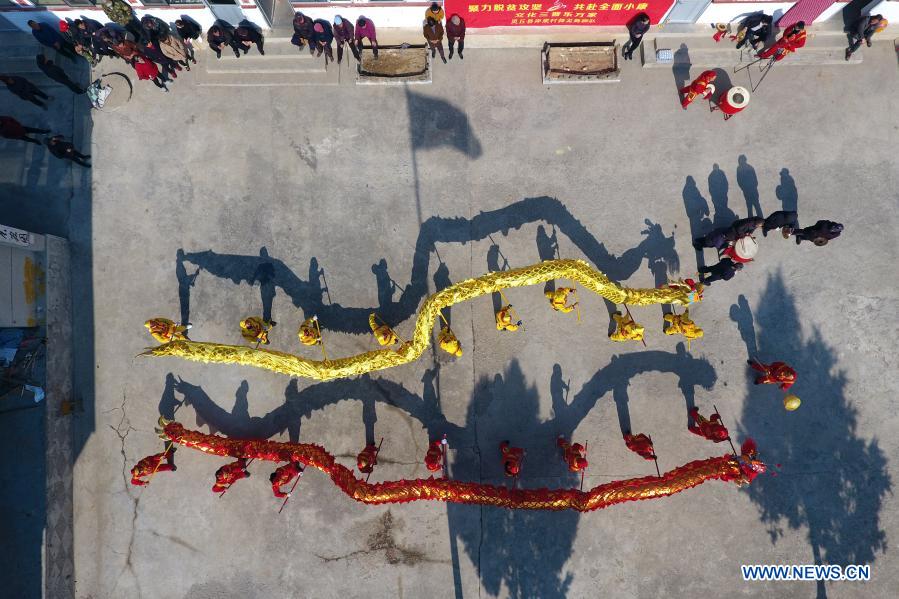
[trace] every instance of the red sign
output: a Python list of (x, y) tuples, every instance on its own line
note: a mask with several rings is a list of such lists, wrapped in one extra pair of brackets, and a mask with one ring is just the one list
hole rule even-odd
[(675, 0), (648, 0), (641, 2), (608, 3), (604, 2), (588, 2), (569, 0), (546, 0), (542, 2), (514, 3), (509, 2), (497, 3), (473, 0), (445, 0), (445, 12), (448, 17), (455, 13), (459, 14), (465, 21), (466, 27), (479, 28), (498, 26), (554, 26), (565, 25), (588, 26), (606, 26), (625, 25), (637, 14), (644, 12), (648, 14), (653, 24), (657, 24), (671, 6)]

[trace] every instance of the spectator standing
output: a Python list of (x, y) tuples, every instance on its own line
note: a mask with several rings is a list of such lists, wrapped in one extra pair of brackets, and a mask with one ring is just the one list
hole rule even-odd
[(454, 14), (447, 20), (446, 27), (446, 33), (448, 38), (449, 50), (449, 59), (452, 59), (454, 55), (454, 44), (458, 41), (458, 55), (460, 60), (464, 59), (463, 53), (465, 33), (465, 22), (458, 14)]
[(84, 167), (90, 168), (90, 164), (85, 161), (90, 158), (90, 155), (84, 155), (77, 151), (72, 143), (64, 140), (63, 136), (58, 135), (46, 139), (46, 144), (51, 154), (58, 158), (74, 162)]
[(430, 6), (425, 13), (425, 20), (430, 17), (431, 18), (438, 22), (443, 22), (445, 14), (443, 9), (437, 2), (433, 2)]
[(736, 48), (739, 49), (748, 43), (755, 51), (759, 43), (763, 43), (767, 40), (773, 20), (772, 16), (767, 15), (762, 12), (749, 15), (739, 26), (745, 30), (743, 38), (737, 43)]
[(344, 45), (348, 45), (354, 57), (358, 61), (360, 57), (356, 46), (354, 42), (354, 29), (352, 23), (339, 15), (334, 16), (333, 28), (332, 28), (337, 47), (337, 60), (338, 64), (342, 61)]
[(57, 65), (51, 60), (41, 53), (36, 56), (36, 62), (39, 69), (49, 78), (67, 87), (75, 94), (84, 94), (86, 90), (70, 79), (63, 69)]
[(177, 78), (177, 71), (182, 70), (181, 66), (174, 60), (171, 59), (164, 54), (156, 43), (152, 42), (147, 42), (142, 52), (143, 55), (162, 67), (163, 78), (169, 80)]
[(207, 41), (210, 47), (216, 54), (220, 60), (221, 54), (226, 46), (230, 46), (234, 53), (239, 59), (240, 55), (237, 42), (235, 42), (231, 33), (228, 29), (216, 22), (207, 32)]
[(253, 44), (255, 44), (260, 55), (265, 55), (264, 48), (264, 40), (263, 36), (256, 28), (249, 26), (241, 25), (236, 28), (234, 32), (234, 39), (239, 48), (243, 50), (244, 56), (248, 53)]
[(101, 0), (100, 6), (108, 18), (113, 22), (123, 27), (134, 36), (135, 41), (140, 40), (143, 36), (143, 30), (131, 6), (124, 0)]
[(371, 45), (374, 57), (378, 58), (378, 49), (375, 26), (371, 20), (363, 16), (359, 16), (356, 22), (355, 37), (357, 48), (361, 59), (361, 53), (363, 48), (362, 41), (365, 37), (368, 39)]
[(0, 82), (4, 83), (10, 92), (24, 100), (33, 103), (46, 111), (47, 107), (44, 101), (51, 98), (42, 91), (34, 84), (21, 76), (5, 75), (0, 75)]
[(650, 17), (645, 13), (639, 13), (628, 26), (629, 40), (623, 49), (623, 57), (627, 60), (631, 60), (634, 52), (641, 44), (644, 36), (650, 29)]
[(872, 44), (871, 39), (875, 33), (882, 31), (888, 25), (888, 21), (880, 14), (868, 16), (864, 15), (855, 21), (848, 35), (849, 43), (845, 53), (845, 60), (849, 60), (851, 56), (861, 45), (863, 40), (869, 48)]
[(314, 37), (313, 20), (301, 12), (297, 12), (294, 16), (293, 21), (294, 34), (291, 40), (292, 44), (297, 46), (300, 51), (308, 45), (310, 54), (314, 54)]
[(190, 61), (196, 64), (195, 54), (193, 44), (194, 40), (199, 41), (202, 31), (201, 27), (193, 21), (185, 19), (180, 19), (175, 22), (177, 32), (184, 44)]
[(151, 42), (155, 45), (158, 45), (159, 39), (164, 36), (170, 34), (170, 29), (169, 25), (157, 17), (150, 15), (145, 15), (140, 19), (140, 23), (144, 40)]
[(321, 56), (324, 51), (326, 58), (326, 65), (329, 58), (333, 62), (332, 44), (334, 37), (333, 31), (329, 22), (324, 19), (318, 19), (313, 22), (314, 41), (317, 53), (316, 56)]
[(133, 67), (139, 79), (151, 81), (158, 87), (166, 92), (170, 91), (162, 80), (160, 72), (156, 64), (148, 58), (138, 53), (133, 59), (130, 63)]
[(42, 145), (40, 140), (28, 136), (27, 133), (45, 134), (51, 131), (47, 129), (41, 129), (23, 126), (20, 122), (9, 116), (0, 116), (0, 137), (15, 140), (20, 140), (39, 145)]
[(739, 262), (735, 262), (728, 258), (724, 258), (714, 265), (709, 267), (700, 267), (699, 272), (701, 273), (700, 282), (709, 287), (712, 282), (720, 280), (726, 281), (731, 279), (737, 272), (743, 268), (743, 264)]
[(824, 220), (820, 220), (811, 226), (795, 230), (794, 234), (797, 246), (804, 240), (812, 241), (815, 245), (820, 246), (826, 245), (829, 241), (839, 237), (845, 227), (841, 224), (833, 221)]
[(444, 33), (444, 29), (441, 23), (432, 17), (427, 17), (423, 27), (423, 34), (431, 50), (431, 57), (434, 58), (438, 50), (442, 60), (445, 64), (447, 61), (444, 52), (443, 43)]
[(766, 218), (762, 228), (763, 235), (767, 237), (768, 232), (777, 229), (781, 229), (782, 236), (786, 239), (789, 238), (793, 231), (799, 228), (798, 215), (797, 211), (777, 211), (772, 213)]
[(31, 30), (33, 35), (37, 40), (41, 44), (57, 51), (71, 60), (75, 60), (76, 54), (73, 45), (67, 41), (55, 30), (47, 25), (30, 20), (27, 22)]
[(166, 34), (159, 38), (159, 48), (163, 55), (169, 59), (184, 67), (190, 72), (190, 66), (188, 53), (186, 47), (182, 41), (175, 36), (170, 34)]

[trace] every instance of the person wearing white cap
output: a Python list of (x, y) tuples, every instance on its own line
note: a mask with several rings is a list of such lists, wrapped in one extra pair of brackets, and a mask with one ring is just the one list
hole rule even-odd
[(344, 46), (348, 45), (354, 57), (358, 61), (360, 57), (354, 42), (354, 28), (352, 23), (339, 15), (335, 15), (332, 28), (337, 48), (337, 60), (338, 64), (342, 61)]

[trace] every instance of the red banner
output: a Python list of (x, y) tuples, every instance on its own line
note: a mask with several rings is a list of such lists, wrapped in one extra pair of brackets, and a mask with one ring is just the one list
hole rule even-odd
[(624, 26), (637, 14), (643, 12), (650, 16), (651, 22), (656, 25), (673, 4), (674, 0), (647, 0), (643, 2), (610, 3), (602, 2), (576, 2), (572, 0), (547, 0), (535, 3), (494, 3), (483, 0), (445, 0), (445, 12), (448, 17), (455, 13), (459, 14), (465, 21), (466, 27), (475, 28), (498, 26), (554, 26), (565, 25), (588, 26)]

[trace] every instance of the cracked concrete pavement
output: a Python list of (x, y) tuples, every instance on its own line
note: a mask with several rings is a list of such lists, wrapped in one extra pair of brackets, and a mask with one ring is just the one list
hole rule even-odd
[[(435, 69), (433, 85), (410, 87), (201, 88), (184, 72), (168, 95), (139, 83), (130, 105), (95, 117), (93, 191), (96, 422), (80, 422), (85, 443), (74, 469), (77, 598), (182, 597), (186, 599), (266, 597), (673, 597), (711, 594), (793, 597), (892, 597), (897, 584), (895, 479), (897, 360), (885, 347), (897, 332), (896, 204), (899, 128), (897, 69), (891, 46), (875, 43), (860, 66), (773, 69), (745, 112), (726, 123), (700, 106), (681, 112), (671, 72), (624, 65), (621, 84), (542, 87), (536, 51), (484, 50)], [(648, 286), (697, 272), (690, 229), (745, 212), (756, 193), (766, 214), (795, 202), (804, 225), (826, 217), (846, 224), (844, 236), (824, 248), (765, 237), (758, 259), (729, 283), (715, 283), (692, 314), (707, 334), (690, 349), (662, 333), (659, 307), (632, 310), (647, 329), (647, 347), (614, 345), (607, 338), (608, 310), (601, 298), (581, 295), (582, 320), (550, 311), (540, 288), (508, 292), (527, 330), (499, 335), (487, 297), (450, 309), (449, 317), (466, 353), (457, 360), (430, 351), (413, 364), (346, 381), (312, 383), (257, 370), (136, 357), (151, 342), (142, 325), (148, 317), (190, 318), (194, 339), (239, 342), (238, 320), (264, 311), (276, 321), (271, 348), (314, 355), (297, 343), (294, 331), (305, 315), (320, 314), (329, 355), (348, 355), (374, 348), (365, 320), (374, 308), (405, 334), (422, 295), (489, 270), (535, 263), (551, 254), (586, 259), (628, 286)], [(130, 487), (126, 469), (162, 446), (152, 430), (160, 413), (203, 431), (318, 442), (349, 465), (368, 438), (386, 438), (372, 481), (427, 476), (422, 460), (430, 437), (449, 434), (451, 476), (503, 484), (497, 445), (504, 438), (528, 449), (522, 486), (576, 485), (554, 452), (558, 433), (589, 442), (591, 464), (584, 486), (655, 473), (653, 465), (628, 452), (620, 439), (623, 426), (653, 435), (662, 470), (726, 451), (686, 432), (687, 406), (709, 412), (714, 402), (737, 437), (754, 436), (766, 459), (783, 467), (746, 490), (714, 481), (668, 499), (622, 505), (591, 514), (515, 512), (438, 503), (367, 507), (353, 502), (316, 471), (307, 472), (282, 515), (266, 481), (274, 465), (259, 463), (222, 498), (209, 491), (222, 460), (183, 449), (176, 454), (177, 472), (160, 473), (147, 488)], [(742, 563), (810, 563), (872, 563), (873, 580), (867, 583), (747, 583), (739, 577)], [(786, 414), (774, 389), (753, 389), (744, 362), (752, 351), (799, 365), (802, 409)]]

